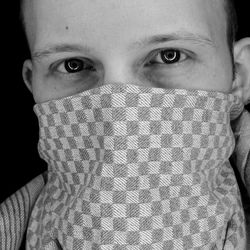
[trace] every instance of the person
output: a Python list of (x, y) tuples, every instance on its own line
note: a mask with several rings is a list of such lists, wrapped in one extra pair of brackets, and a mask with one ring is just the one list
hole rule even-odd
[(234, 42), (233, 11), (230, 0), (165, 0), (107, 1), (73, 0), (39, 0), (35, 1), (25, 0), (22, 6), (25, 30), (32, 58), (24, 62), (23, 71), (24, 82), (32, 94), (36, 103), (34, 110), (38, 117), (40, 130), (39, 149), (40, 156), (48, 163), (48, 171), (1, 204), (0, 231), (0, 249), (17, 249), (26, 230), (26, 249), (211, 249), (246, 249), (246, 235), (245, 218), (239, 191), (233, 170), (228, 160), (235, 147), (235, 139), (230, 124), (230, 119), (241, 125), (237, 135), (242, 138), (236, 159), (237, 165), (244, 181), (248, 181), (249, 163), (249, 114), (244, 109), (250, 98), (250, 37)]

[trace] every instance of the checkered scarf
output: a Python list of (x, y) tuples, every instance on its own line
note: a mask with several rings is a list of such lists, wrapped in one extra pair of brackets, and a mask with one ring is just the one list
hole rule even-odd
[(39, 153), (48, 164), (48, 182), (37, 200), (30, 218), (27, 234), (27, 249), (100, 249), (104, 250), (195, 249), (237, 249), (241, 250), (245, 248), (245, 221), (240, 195), (233, 170), (228, 160), (234, 148), (234, 139), (230, 126), (230, 113), (236, 115), (242, 108), (238, 99), (232, 95), (214, 92), (195, 90), (148, 88), (132, 85), (107, 85), (72, 96), (35, 105), (34, 109), (39, 119), (40, 130)]

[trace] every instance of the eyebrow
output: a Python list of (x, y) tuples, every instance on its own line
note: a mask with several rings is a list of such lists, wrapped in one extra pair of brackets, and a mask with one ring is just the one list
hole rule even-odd
[(168, 42), (173, 41), (189, 41), (193, 42), (197, 44), (206, 45), (213, 47), (215, 47), (215, 45), (213, 41), (207, 36), (201, 34), (184, 31), (179, 31), (181, 32), (176, 32), (168, 34), (164, 34), (156, 35), (151, 37), (147, 37), (135, 42), (131, 45), (131, 49), (140, 47), (144, 47), (150, 45)]
[(90, 47), (78, 44), (73, 44), (63, 43), (61, 44), (54, 44), (48, 45), (43, 49), (39, 49), (32, 53), (32, 57), (35, 59), (40, 59), (54, 54), (66, 52), (83, 52), (87, 54), (92, 50)]
[[(213, 47), (216, 47), (213, 41), (207, 36), (199, 34), (188, 32), (176, 32), (168, 34), (161, 34), (143, 38), (137, 41), (132, 43), (129, 47), (130, 50), (137, 49), (148, 46), (158, 44), (164, 43), (172, 41), (190, 41), (197, 44)], [(63, 43), (61, 44), (54, 44), (48, 45), (43, 49), (39, 49), (35, 51), (32, 55), (34, 59), (39, 59), (50, 56), (50, 55), (59, 53), (68, 52), (79, 52), (88, 54), (95, 49), (85, 45), (79, 44), (75, 44)]]

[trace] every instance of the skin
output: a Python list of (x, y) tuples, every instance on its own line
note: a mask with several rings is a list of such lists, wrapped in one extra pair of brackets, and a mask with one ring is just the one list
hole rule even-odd
[[(25, 15), (26, 30), (32, 58), (24, 62), (23, 73), (24, 79), (28, 87), (32, 92), (36, 103), (39, 103), (71, 95), (106, 84), (126, 83), (159, 88), (173, 88), (198, 89), (228, 93), (232, 91), (233, 80), (232, 63), (227, 42), (227, 26), (225, 12), (220, 0), (159, 0), (155, 1), (149, 0), (138, 0), (132, 1), (112, 0), (26, 0)], [(75, 58), (85, 63), (84, 69), (74, 73), (67, 73), (64, 61), (70, 58)], [(174, 49), (175, 54), (180, 56), (179, 60), (173, 63), (166, 63), (160, 57), (162, 51), (166, 52)], [(163, 35), (168, 39), (152, 44), (142, 43), (146, 36), (150, 38), (157, 35)], [(50, 47), (59, 46), (55, 51)]]

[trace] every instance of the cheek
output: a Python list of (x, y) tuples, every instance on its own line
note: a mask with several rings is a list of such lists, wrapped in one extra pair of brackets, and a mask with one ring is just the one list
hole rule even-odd
[(213, 68), (213, 72), (211, 76), (212, 79), (211, 86), (214, 90), (214, 91), (218, 91), (226, 93), (226, 94), (231, 93), (234, 75), (234, 69), (233, 64), (234, 64), (231, 53), (230, 52), (228, 46), (223, 44), (225, 46), (221, 46), (219, 51), (218, 54), (217, 59), (214, 64)]
[(207, 60), (207, 63), (201, 64), (200, 64), (191, 72), (184, 77), (182, 78), (181, 85), (186, 86), (186, 88), (195, 89), (199, 89), (209, 91), (214, 91), (226, 93), (230, 93), (232, 85), (232, 65), (225, 61), (219, 59), (223, 59), (222, 57), (218, 59), (213, 61), (211, 61)]
[(149, 83), (150, 86), (162, 88), (168, 89), (166, 88), (174, 89), (172, 88), (192, 89), (192, 85), (194, 81), (196, 69), (195, 65), (191, 64), (189, 65), (172, 67), (168, 66), (164, 69), (164, 67), (158, 67), (160, 68), (155, 67), (151, 68), (150, 69), (143, 72), (144, 80), (144, 81)]
[(57, 97), (57, 90), (54, 86), (53, 88), (53, 84), (49, 79), (49, 77), (45, 74), (43, 74), (43, 72), (40, 67), (39, 70), (35, 69), (33, 70), (32, 81), (32, 90), (34, 99), (36, 103), (41, 103), (49, 100), (54, 99)]
[(94, 87), (98, 84), (98, 82), (99, 78), (97, 76), (82, 80), (74, 81), (67, 81), (67, 80), (56, 77), (54, 77), (49, 74), (42, 74), (41, 72), (37, 72), (37, 74), (34, 74), (33, 81), (33, 95), (36, 103), (40, 103), (52, 100), (58, 99), (77, 94), (78, 93), (85, 91)]
[(222, 92), (227, 94), (231, 92), (232, 88), (233, 78), (233, 69), (232, 64), (225, 63), (222, 62), (217, 68), (216, 67), (212, 73), (211, 71), (211, 76), (209, 77), (210, 81), (210, 87), (212, 91), (217, 91)]
[(151, 86), (168, 89), (186, 89), (191, 90), (195, 89), (211, 91), (220, 91), (224, 89), (224, 80), (222, 80), (221, 75), (216, 73), (212, 68), (207, 67), (204, 65), (197, 64), (193, 67), (189, 67), (188, 70), (182, 71), (184, 70), (177, 71), (173, 73), (161, 71), (162, 70), (151, 72), (147, 72), (145, 75), (146, 81), (148, 81)]
[(192, 89), (197, 89), (209, 91), (214, 91), (218, 92), (229, 93), (232, 85), (229, 77), (227, 77), (226, 72), (223, 72), (223, 70), (212, 70), (208, 68), (206, 68), (208, 69), (197, 73), (196, 76), (194, 75), (190, 77), (185, 80), (187, 86)]

